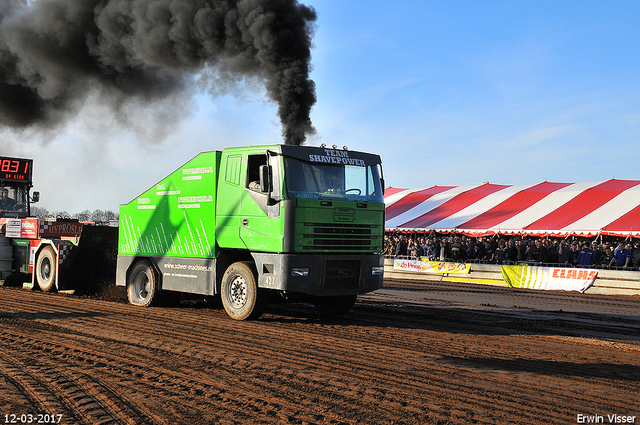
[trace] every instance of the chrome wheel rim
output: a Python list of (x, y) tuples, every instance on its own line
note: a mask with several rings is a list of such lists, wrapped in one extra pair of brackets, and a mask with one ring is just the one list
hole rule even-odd
[(44, 257), (42, 261), (41, 266), (41, 270), (40, 274), (41, 278), (45, 281), (48, 281), (50, 277), (51, 273), (51, 263), (49, 259), (49, 258)]
[(143, 300), (147, 298), (149, 294), (149, 289), (150, 281), (147, 275), (141, 272), (136, 278), (134, 283), (134, 287), (135, 293), (138, 298)]
[(229, 290), (228, 299), (231, 305), (235, 308), (241, 308), (246, 304), (248, 295), (248, 286), (246, 280), (241, 276), (235, 276), (231, 282)]

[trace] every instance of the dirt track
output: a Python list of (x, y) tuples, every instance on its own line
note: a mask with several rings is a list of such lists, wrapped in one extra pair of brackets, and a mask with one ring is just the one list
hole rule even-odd
[[(0, 287), (0, 423), (4, 423), (5, 415), (24, 415), (49, 413), (62, 416), (62, 423), (195, 424), (274, 424), (429, 424), (434, 423), (485, 424), (578, 424), (579, 415), (600, 415), (607, 424), (611, 414), (636, 416), (634, 423), (640, 423), (640, 313), (640, 300), (556, 294), (547, 299), (551, 307), (530, 292), (471, 287), (465, 289), (433, 285), (393, 289), (359, 299), (354, 311), (342, 318), (322, 321), (303, 305), (273, 307), (256, 322), (238, 322), (228, 319), (223, 311), (200, 301), (171, 308), (136, 308), (116, 300), (102, 300)], [(539, 300), (534, 309), (518, 305), (528, 298)], [(455, 291), (464, 299), (456, 302)], [(556, 304), (568, 306), (560, 312)], [(483, 300), (474, 306), (473, 299)]]

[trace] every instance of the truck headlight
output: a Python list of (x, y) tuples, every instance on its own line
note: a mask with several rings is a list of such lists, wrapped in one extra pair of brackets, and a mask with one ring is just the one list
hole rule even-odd
[(372, 267), (372, 275), (377, 276), (383, 275), (383, 271), (384, 267), (380, 266), (378, 267)]
[(307, 277), (309, 274), (309, 268), (292, 268), (291, 271), (291, 275), (294, 276), (303, 277)]

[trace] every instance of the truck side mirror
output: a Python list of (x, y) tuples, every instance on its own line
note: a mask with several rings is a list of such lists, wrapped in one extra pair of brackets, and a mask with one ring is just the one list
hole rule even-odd
[(271, 193), (273, 189), (272, 186), (272, 167), (268, 165), (262, 165), (259, 167), (260, 177), (260, 189), (262, 193)]
[(37, 192), (33, 192), (32, 198), (32, 202), (35, 203), (39, 202), (40, 193), (36, 191)]

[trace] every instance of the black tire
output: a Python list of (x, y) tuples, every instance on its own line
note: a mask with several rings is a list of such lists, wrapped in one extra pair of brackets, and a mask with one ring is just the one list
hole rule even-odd
[(45, 292), (51, 292), (55, 291), (56, 287), (57, 256), (52, 246), (46, 246), (39, 253), (36, 263), (36, 281), (40, 289)]
[(134, 266), (127, 279), (127, 293), (130, 304), (138, 306), (147, 307), (155, 305), (159, 296), (158, 279), (154, 269), (148, 261), (138, 261)]
[(258, 292), (257, 278), (253, 264), (249, 262), (235, 262), (225, 271), (221, 285), (221, 298), (224, 309), (231, 318), (236, 320), (257, 319), (262, 313), (262, 304)]
[(355, 295), (349, 295), (347, 296), (337, 296), (317, 297), (314, 301), (314, 306), (319, 313), (323, 316), (337, 316), (345, 314), (349, 312), (355, 304), (357, 296)]

